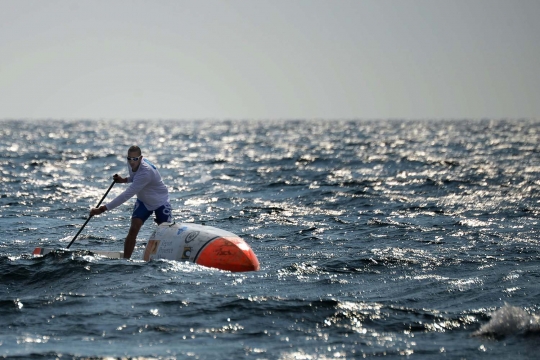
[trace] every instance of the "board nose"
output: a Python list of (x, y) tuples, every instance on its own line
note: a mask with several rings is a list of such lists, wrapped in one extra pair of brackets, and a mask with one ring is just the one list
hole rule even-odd
[(200, 265), (235, 272), (258, 271), (260, 267), (258, 260), (251, 248), (242, 238), (217, 238), (212, 241), (203, 248), (196, 258), (195, 262)]

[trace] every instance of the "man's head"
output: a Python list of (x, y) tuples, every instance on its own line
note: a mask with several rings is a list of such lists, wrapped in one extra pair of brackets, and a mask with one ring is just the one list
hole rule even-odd
[(135, 146), (132, 146), (128, 149), (127, 158), (128, 163), (132, 169), (132, 171), (137, 171), (138, 168), (142, 159), (142, 154), (141, 149), (137, 146), (133, 145)]

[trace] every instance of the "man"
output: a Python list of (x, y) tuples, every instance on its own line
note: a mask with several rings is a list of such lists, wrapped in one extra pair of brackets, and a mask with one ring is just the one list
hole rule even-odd
[(166, 222), (172, 222), (172, 210), (170, 204), (168, 191), (162, 180), (161, 176), (156, 167), (147, 160), (143, 158), (141, 150), (138, 146), (131, 146), (128, 150), (127, 157), (129, 176), (125, 178), (115, 174), (113, 178), (116, 183), (132, 183), (128, 188), (109, 203), (98, 208), (92, 208), (90, 212), (90, 217), (100, 214), (108, 210), (114, 209), (135, 195), (137, 196), (131, 220), (131, 225), (127, 236), (124, 243), (124, 258), (130, 258), (134, 249), (136, 242), (136, 238), (142, 226), (152, 213), (155, 212), (155, 221), (159, 224)]

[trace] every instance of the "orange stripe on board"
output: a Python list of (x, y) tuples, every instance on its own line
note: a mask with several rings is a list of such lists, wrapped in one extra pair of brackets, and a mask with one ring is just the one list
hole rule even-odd
[(33, 254), (34, 255), (41, 255), (42, 249), (38, 247), (34, 249)]

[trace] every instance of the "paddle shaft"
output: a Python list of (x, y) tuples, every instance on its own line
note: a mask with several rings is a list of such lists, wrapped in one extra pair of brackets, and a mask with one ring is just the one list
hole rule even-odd
[[(91, 216), (89, 216), (83, 225), (79, 230), (75, 236), (72, 240), (67, 247), (69, 249), (78, 236), (87, 224), (91, 218)], [(105, 194), (101, 199), (97, 205), (96, 208), (98, 208), (101, 204), (108, 194), (110, 190), (111, 190), (115, 183), (114, 179), (113, 181), (109, 187)]]

